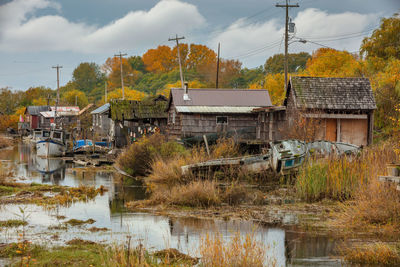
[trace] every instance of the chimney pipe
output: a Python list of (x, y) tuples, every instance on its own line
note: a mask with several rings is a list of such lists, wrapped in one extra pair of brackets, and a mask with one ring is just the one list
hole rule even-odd
[(184, 91), (183, 100), (186, 101), (190, 100), (188, 93), (188, 82), (185, 82), (184, 85)]

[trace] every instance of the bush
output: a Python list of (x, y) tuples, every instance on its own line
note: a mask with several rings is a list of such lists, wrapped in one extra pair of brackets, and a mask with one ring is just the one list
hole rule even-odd
[(347, 248), (342, 251), (342, 255), (343, 253), (346, 261), (355, 264), (363, 264), (385, 266), (400, 266), (400, 257), (399, 253), (396, 248), (383, 243), (378, 242), (361, 247), (353, 248)]
[(185, 153), (185, 148), (175, 142), (166, 142), (164, 137), (159, 134), (155, 134), (149, 137), (145, 137), (141, 138), (138, 142), (134, 143), (127, 148), (127, 150), (120, 155), (117, 160), (117, 164), (128, 173), (134, 176), (143, 176), (149, 174), (151, 171), (151, 165), (157, 158), (166, 159), (181, 154)]

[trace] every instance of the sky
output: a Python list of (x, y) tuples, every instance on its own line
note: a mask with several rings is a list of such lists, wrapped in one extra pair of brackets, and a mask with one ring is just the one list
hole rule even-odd
[[(72, 77), (73, 70), (82, 62), (94, 62), (101, 65), (110, 57), (120, 52), (131, 55), (141, 55), (149, 49), (162, 45), (175, 45), (167, 39), (176, 35), (184, 36), (187, 43), (204, 44), (215, 50), (221, 43), (221, 57), (240, 60), (244, 67), (253, 68), (264, 64), (267, 58), (275, 54), (284, 52), (283, 33), (284, 35), (285, 9), (274, 6), (277, 2), (283, 4), (284, 0), (165, 0), (158, 1), (152, 0), (0, 0), (0, 88), (7, 87), (14, 90), (25, 90), (33, 86), (44, 86), (56, 89), (56, 70), (51, 67), (61, 64), (60, 85), (66, 84)], [(358, 51), (363, 38), (370, 35), (374, 29), (378, 27), (381, 18), (389, 17), (400, 10), (400, 0), (295, 0), (291, 4), (299, 3), (300, 8), (290, 8), (289, 14), (296, 27), (293, 39), (290, 40), (289, 53), (305, 51), (310, 53), (323, 46), (354, 52)], [(307, 39), (307, 43), (296, 42), (299, 38)]]

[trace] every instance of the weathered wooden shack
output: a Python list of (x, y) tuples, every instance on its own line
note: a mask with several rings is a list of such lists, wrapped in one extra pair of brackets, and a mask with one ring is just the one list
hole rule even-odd
[(110, 103), (107, 103), (103, 105), (94, 110), (90, 113), (92, 116), (92, 127), (95, 133), (96, 133), (102, 136), (106, 136), (109, 135), (110, 131), (111, 122), (110, 109)]
[[(68, 128), (75, 128), (80, 125), (79, 124), (79, 117), (80, 111), (79, 107), (75, 106), (60, 106), (58, 107), (57, 108), (57, 126), (67, 129)], [(50, 128), (52, 123), (55, 123), (55, 115), (56, 117), (55, 107), (50, 107), (50, 111), (44, 111), (40, 112), (40, 118), (39, 116), (40, 124), (40, 128), (42, 128), (46, 129)]]
[(125, 100), (114, 100), (110, 102), (110, 112), (112, 121), (111, 126), (111, 134), (117, 147), (122, 147), (130, 143), (134, 142), (139, 138), (145, 135), (151, 135), (157, 132), (160, 133), (165, 134), (167, 122), (167, 114), (166, 110), (167, 104), (167, 98), (159, 95), (160, 96), (150, 97), (141, 101)]
[(40, 121), (40, 112), (46, 111), (50, 111), (50, 107), (46, 105), (47, 106), (28, 106), (25, 110), (25, 114), (24, 112), (25, 118), (25, 122), (29, 123), (29, 130), (33, 130), (39, 128), (41, 128)]
[(200, 138), (204, 135), (221, 135), (226, 134), (232, 136), (234, 135), (241, 139), (253, 140), (256, 139), (256, 130), (258, 119), (257, 113), (252, 112), (255, 108), (268, 107), (272, 106), (269, 95), (267, 90), (231, 89), (199, 89), (177, 88), (171, 90), (169, 101), (167, 109), (168, 115), (168, 138), (173, 140), (176, 139)]
[(293, 131), (308, 127), (304, 132), (309, 133), (313, 132), (313, 139), (327, 140), (337, 142), (344, 142), (359, 145), (367, 145), (372, 143), (373, 133), (373, 113), (376, 108), (375, 101), (369, 80), (366, 78), (335, 78), (307, 77), (297, 76), (290, 78), (283, 107), (276, 107), (268, 109), (261, 109), (255, 110), (259, 115), (260, 138), (264, 140), (276, 140), (288, 138)]

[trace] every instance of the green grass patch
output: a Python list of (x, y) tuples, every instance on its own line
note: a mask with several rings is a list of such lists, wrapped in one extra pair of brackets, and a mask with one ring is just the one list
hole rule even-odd
[(25, 221), (13, 219), (5, 221), (0, 221), (0, 227), (4, 228), (8, 227), (7, 228), (23, 226), (27, 225), (28, 223)]

